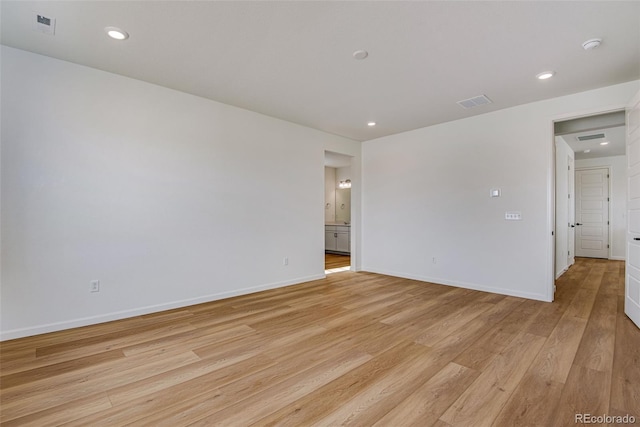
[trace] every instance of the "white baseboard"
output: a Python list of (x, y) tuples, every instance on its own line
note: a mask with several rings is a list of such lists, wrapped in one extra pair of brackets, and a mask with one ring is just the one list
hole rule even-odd
[(561, 276), (575, 263), (575, 258), (574, 261), (570, 264), (565, 266), (561, 271), (556, 274), (555, 280), (556, 280)]
[(611, 260), (624, 261), (627, 259), (623, 256), (613, 256), (609, 258)]
[(231, 291), (208, 295), (200, 297), (171, 302), (110, 313), (46, 324), (4, 331), (0, 332), (0, 341), (20, 338), (79, 327), (102, 323), (179, 308), (252, 293), (303, 283), (324, 278), (325, 274), (319, 274), (286, 281), (273, 283)]
[(568, 272), (568, 267), (565, 267), (565, 268), (556, 274), (555, 278), (556, 280), (560, 278), (567, 270)]
[(508, 289), (491, 287), (473, 283), (461, 282), (446, 280), (438, 278), (429, 277), (407, 273), (383, 270), (363, 268), (362, 271), (365, 271), (374, 273), (415, 280), (437, 284), (475, 290), (492, 293), (542, 301), (547, 302), (553, 302), (542, 294), (537, 294)]

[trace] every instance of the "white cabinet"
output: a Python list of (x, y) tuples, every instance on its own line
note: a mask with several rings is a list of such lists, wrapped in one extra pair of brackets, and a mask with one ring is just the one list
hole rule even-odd
[(331, 252), (350, 253), (350, 226), (346, 225), (325, 225), (325, 250)]
[(333, 230), (327, 230), (328, 225), (325, 228), (325, 250), (328, 251), (336, 251), (337, 249), (337, 233)]
[(345, 231), (347, 232), (337, 232), (336, 235), (336, 250), (340, 252), (346, 252), (346, 253), (350, 252), (350, 235), (349, 231)]

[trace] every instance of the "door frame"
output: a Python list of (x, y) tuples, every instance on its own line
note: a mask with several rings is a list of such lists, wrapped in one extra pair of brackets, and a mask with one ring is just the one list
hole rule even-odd
[(567, 172), (568, 188), (567, 211), (568, 223), (570, 227), (568, 225), (567, 240), (567, 248), (569, 252), (567, 256), (567, 266), (569, 267), (575, 263), (575, 211), (576, 205), (575, 176), (576, 172), (575, 161), (575, 152), (573, 157), (567, 155), (567, 161), (569, 168)]
[(350, 271), (361, 271), (360, 241), (361, 213), (361, 158), (360, 153), (350, 153), (342, 149), (337, 149), (333, 147), (325, 147), (322, 151), (322, 196), (323, 194), (322, 203), (323, 208), (322, 215), (323, 244), (322, 249), (322, 274), (324, 274), (324, 256), (325, 250), (324, 235), (325, 215), (324, 217), (325, 197), (324, 199), (325, 192), (324, 188), (325, 184), (325, 158), (327, 152), (350, 158), (351, 176), (351, 202), (350, 207), (351, 211), (350, 244)]
[(549, 156), (547, 174), (547, 181), (548, 207), (547, 211), (548, 243), (547, 275), (548, 279), (547, 294), (547, 301), (554, 301), (555, 285), (555, 280), (556, 251), (555, 253), (556, 219), (555, 210), (557, 201), (555, 196), (556, 190), (556, 161), (555, 138), (555, 123), (563, 121), (588, 117), (600, 115), (614, 112), (625, 111), (626, 104), (616, 104), (605, 107), (588, 109), (579, 111), (569, 112), (552, 116), (549, 121), (548, 136), (551, 146), (549, 152)]

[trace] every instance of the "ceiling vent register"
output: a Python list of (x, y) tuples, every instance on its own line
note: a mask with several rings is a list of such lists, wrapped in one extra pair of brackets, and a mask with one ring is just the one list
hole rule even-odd
[(484, 105), (490, 104), (493, 102), (485, 95), (480, 95), (471, 98), (459, 101), (456, 103), (464, 108), (468, 109)]
[(588, 141), (596, 139), (600, 139), (605, 137), (605, 134), (603, 133), (599, 133), (597, 134), (585, 135), (581, 136), (577, 136), (577, 139), (582, 142), (583, 141)]

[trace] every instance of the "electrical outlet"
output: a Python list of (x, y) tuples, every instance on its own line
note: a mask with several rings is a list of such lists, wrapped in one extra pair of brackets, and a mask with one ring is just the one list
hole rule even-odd
[(90, 292), (94, 293), (95, 292), (99, 292), (100, 290), (100, 281), (98, 280), (94, 280), (90, 282)]
[(286, 266), (287, 266), (289, 262), (288, 257), (284, 257), (283, 260), (283, 265)]
[(518, 221), (522, 220), (522, 216), (521, 212), (517, 211), (509, 211), (505, 212), (505, 220)]

